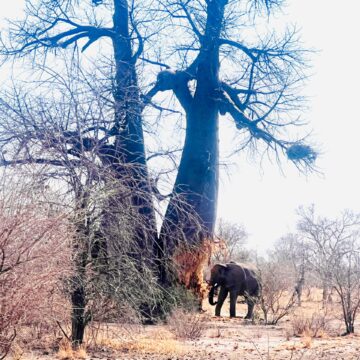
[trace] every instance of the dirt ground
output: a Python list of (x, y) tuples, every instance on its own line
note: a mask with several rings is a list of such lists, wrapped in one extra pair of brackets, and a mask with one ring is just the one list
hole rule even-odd
[[(237, 310), (238, 318), (232, 319), (228, 317), (229, 303), (224, 304), (221, 318), (214, 317), (214, 308), (204, 302), (205, 312), (201, 316), (202, 320), (203, 332), (198, 340), (184, 340), (177, 337), (168, 325), (154, 325), (150, 326), (130, 325), (120, 327), (111, 323), (89, 336), (86, 349), (75, 354), (64, 346), (56, 353), (40, 350), (20, 356), (13, 356), (13, 359), (39, 360), (60, 359), (80, 359), (107, 360), (123, 359), (150, 360), (154, 359), (165, 360), (185, 360), (206, 359), (213, 360), (224, 359), (235, 360), (239, 359), (244, 360), (264, 359), (269, 360), (309, 360), (317, 359), (332, 360), (338, 359), (351, 360), (360, 359), (360, 322), (356, 323), (355, 327), (359, 334), (348, 336), (340, 336), (344, 329), (340, 314), (338, 305), (334, 305), (327, 317), (326, 331), (320, 331), (315, 338), (308, 334), (294, 336), (294, 315), (286, 316), (275, 326), (267, 326), (260, 324), (253, 324), (246, 321), (241, 317), (245, 314), (245, 305), (238, 303)], [(294, 313), (299, 317), (308, 317), (321, 311), (321, 301), (312, 295)]]

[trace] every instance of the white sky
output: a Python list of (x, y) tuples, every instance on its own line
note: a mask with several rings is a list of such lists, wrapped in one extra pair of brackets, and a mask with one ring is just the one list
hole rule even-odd
[[(359, 165), (360, 151), (358, 110), (360, 77), (359, 54), (359, 30), (358, 15), (360, 11), (360, 2), (356, 0), (331, 1), (327, 0), (288, 0), (288, 6), (285, 10), (286, 14), (277, 16), (280, 23), (286, 19), (297, 23), (302, 30), (302, 37), (305, 46), (322, 50), (313, 56), (313, 75), (306, 86), (306, 94), (311, 97), (306, 117), (314, 131), (314, 138), (321, 148), (322, 154), (317, 163), (324, 176), (312, 175), (306, 177), (298, 173), (294, 166), (284, 163), (283, 176), (276, 164), (271, 165), (265, 162), (261, 169), (257, 161), (250, 162), (236, 156), (230, 160), (237, 163), (226, 173), (222, 170), (219, 197), (218, 216), (228, 220), (244, 224), (250, 234), (249, 245), (261, 251), (287, 232), (295, 230), (296, 219), (295, 210), (299, 205), (315, 204), (320, 213), (330, 216), (334, 216), (346, 207), (360, 212), (360, 174)], [(19, 13), (24, 0), (3, 1), (0, 6), (0, 17), (15, 18)], [(227, 142), (223, 135), (219, 141)]]
[(285, 177), (281, 174), (276, 165), (266, 166), (260, 171), (256, 163), (238, 162), (237, 169), (232, 171), (230, 176), (221, 176), (218, 216), (237, 222), (242, 222), (250, 233), (249, 244), (259, 249), (267, 247), (286, 232), (295, 230), (296, 222), (295, 209), (301, 204), (306, 205), (314, 203), (322, 215), (335, 216), (346, 207), (360, 212), (360, 170), (359, 165), (360, 145), (358, 129), (360, 130), (358, 109), (360, 76), (358, 37), (360, 33), (359, 28), (358, 15), (360, 11), (360, 2), (355, 0), (334, 1), (324, 0), (289, 0), (286, 11), (291, 19), (299, 25), (305, 46), (317, 49), (322, 51), (313, 56), (313, 75), (306, 88), (306, 94), (311, 97), (306, 117), (314, 131), (314, 138), (321, 148), (322, 154), (317, 163), (324, 175), (312, 175), (307, 178), (296, 171), (293, 166), (284, 166)]

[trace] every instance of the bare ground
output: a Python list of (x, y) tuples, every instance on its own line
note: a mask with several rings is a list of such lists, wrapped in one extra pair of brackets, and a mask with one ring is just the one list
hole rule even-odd
[[(241, 317), (234, 319), (228, 317), (228, 303), (224, 303), (223, 317), (217, 318), (212, 316), (215, 309), (206, 304), (205, 313), (201, 315), (204, 329), (201, 337), (195, 341), (179, 339), (170, 330), (168, 325), (142, 326), (138, 325), (129, 325), (121, 326), (110, 324), (93, 331), (88, 337), (87, 349), (74, 354), (71, 349), (63, 346), (56, 353), (44, 350), (35, 351), (23, 355), (15, 354), (14, 359), (38, 360), (61, 359), (104, 359), (171, 360), (194, 360), (205, 359), (212, 360), (225, 359), (234, 360), (238, 359), (247, 360), (263, 359), (270, 360), (298, 360), (302, 359), (351, 360), (360, 359), (360, 330), (358, 334), (347, 336), (340, 335), (344, 328), (340, 317), (333, 314), (340, 314), (338, 305), (335, 305), (327, 316), (327, 322), (326, 331), (320, 331), (316, 338), (312, 337), (307, 333), (294, 337), (293, 325), (294, 315), (287, 316), (275, 326), (266, 326), (259, 324), (252, 324), (246, 321)], [(297, 316), (308, 316), (321, 311), (321, 301), (310, 297), (300, 308), (296, 309)], [(246, 311), (244, 305), (238, 304), (238, 314), (242, 315)], [(356, 323), (355, 330), (360, 328), (360, 323)]]

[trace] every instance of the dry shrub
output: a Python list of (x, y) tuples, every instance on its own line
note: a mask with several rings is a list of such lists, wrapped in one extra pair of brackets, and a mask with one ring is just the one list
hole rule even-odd
[(293, 311), (296, 304), (296, 297), (293, 290), (293, 283), (286, 269), (281, 264), (268, 261), (266, 262), (258, 263), (258, 269), (262, 288), (260, 302), (262, 312), (264, 316), (265, 324), (270, 324), (275, 325), (282, 319)]
[(84, 346), (81, 346), (75, 350), (73, 348), (71, 342), (65, 339), (64, 339), (60, 342), (59, 347), (59, 349), (57, 353), (57, 357), (61, 360), (69, 360), (82, 359), (86, 359), (87, 355), (86, 350)]
[(304, 335), (301, 340), (302, 343), (304, 348), (308, 349), (312, 347), (312, 337), (309, 335)]
[(17, 200), (9, 204), (4, 199), (0, 199), (0, 308), (0, 358), (6, 356), (15, 340), (20, 348), (43, 347), (50, 336), (53, 342), (58, 335), (58, 327), (57, 322), (62, 322), (67, 313), (64, 309), (66, 302), (59, 287), (62, 278), (69, 274), (70, 268), (69, 242), (68, 242), (70, 230), (64, 215), (49, 214), (48, 209), (35, 206), (30, 202)]
[[(119, 312), (116, 317), (111, 318), (116, 321), (110, 323), (101, 319), (98, 321), (92, 321), (88, 326), (84, 341), (87, 347), (98, 348), (102, 346), (104, 339), (115, 338), (122, 341), (133, 340), (140, 334), (143, 332), (144, 327), (142, 324), (139, 314), (129, 306), (124, 305), (116, 308)], [(103, 311), (107, 317), (111, 311), (110, 309), (105, 307)], [(99, 311), (100, 307), (98, 306), (96, 310)]]
[(195, 340), (200, 338), (204, 331), (206, 327), (206, 318), (197, 313), (185, 311), (185, 310), (179, 308), (174, 310), (168, 318), (168, 322), (169, 330), (174, 334), (176, 338), (181, 339)]
[(307, 336), (312, 338), (323, 337), (328, 333), (329, 329), (329, 319), (326, 313), (312, 313), (311, 317), (307, 317), (301, 314), (294, 316), (291, 323), (294, 336)]

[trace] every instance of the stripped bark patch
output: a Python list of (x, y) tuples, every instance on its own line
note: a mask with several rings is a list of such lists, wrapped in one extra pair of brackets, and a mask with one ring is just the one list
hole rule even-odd
[(213, 246), (211, 240), (204, 240), (200, 246), (196, 247), (179, 248), (173, 257), (174, 263), (175, 264), (179, 281), (188, 289), (192, 290), (201, 300), (205, 297), (207, 290), (207, 286), (203, 275), (205, 267), (208, 266), (212, 251)]

